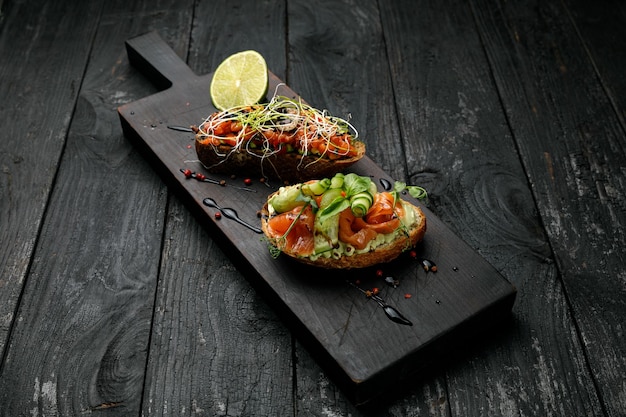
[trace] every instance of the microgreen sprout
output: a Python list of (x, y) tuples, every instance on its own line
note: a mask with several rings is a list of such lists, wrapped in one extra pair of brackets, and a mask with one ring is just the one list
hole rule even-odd
[(405, 182), (396, 181), (394, 185), (394, 191), (396, 195), (406, 190), (413, 198), (420, 200), (427, 200), (428, 196), (427, 191), (423, 187), (411, 185), (407, 185)]
[[(224, 157), (233, 152), (244, 151), (256, 157), (265, 158), (277, 153), (288, 152), (296, 152), (301, 155), (303, 163), (305, 156), (314, 156), (313, 162), (308, 161), (307, 166), (322, 158), (335, 159), (354, 156), (353, 142), (358, 138), (358, 131), (347, 120), (329, 115), (327, 111), (315, 109), (302, 101), (275, 94), (267, 104), (237, 107), (211, 114), (199, 127), (198, 134), (201, 139), (208, 139), (217, 155)], [(219, 145), (228, 145), (227, 149)]]

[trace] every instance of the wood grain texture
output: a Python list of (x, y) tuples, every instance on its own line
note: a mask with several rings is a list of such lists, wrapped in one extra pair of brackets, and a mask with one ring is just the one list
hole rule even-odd
[(220, 62), (233, 53), (248, 49), (256, 50), (263, 55), (269, 69), (279, 78), (285, 80), (287, 61), (286, 49), (287, 51), (286, 1), (262, 0), (242, 0), (234, 2), (226, 2), (222, 4), (207, 0), (199, 2), (195, 11), (196, 15), (192, 29), (188, 63), (191, 69), (199, 75), (212, 73)]
[(296, 343), (296, 353), (297, 397), (298, 416), (337, 416), (348, 417), (352, 416), (375, 417), (414, 417), (431, 416), (446, 417), (450, 415), (446, 389), (445, 370), (449, 365), (449, 360), (441, 361), (446, 364), (417, 376), (404, 387), (388, 391), (382, 396), (364, 406), (356, 406), (344, 394), (337, 385), (312, 357), (302, 345)]
[[(573, 23), (562, 3), (528, 2), (505, 4), (490, 13), (481, 1), (475, 7), (478, 24), (489, 35), (485, 40), (485, 46), (511, 127), (555, 258), (559, 278), (563, 283), (588, 361), (585, 368), (591, 370), (601, 401), (590, 398), (589, 406), (610, 415), (621, 415), (626, 408), (623, 386), (626, 369), (626, 344), (622, 335), (622, 319), (626, 314), (624, 260), (626, 256), (626, 236), (622, 227), (624, 223), (626, 182), (623, 169), (626, 158), (626, 135), (608, 92), (612, 91), (613, 85), (603, 86), (598, 77), (598, 64), (591, 60), (579, 36), (581, 32)], [(605, 82), (613, 78), (622, 80), (621, 70), (604, 64)]]
[[(43, 2), (32, 2), (6, 5), (6, 16), (2, 16), (0, 52), (3, 62), (0, 69), (0, 106), (2, 139), (0, 143), (0, 276), (0, 358), (4, 352), (11, 325), (20, 294), (25, 281), (59, 160), (65, 144), (68, 127), (77, 98), (83, 72), (88, 60), (89, 42), (83, 41), (92, 39), (100, 8), (97, 4), (84, 4), (76, 5), (76, 13), (67, 13), (68, 5)], [(49, 97), (56, 100), (45, 100)]]
[(291, 336), (279, 319), (259, 295), (247, 282), (218, 246), (213, 242), (199, 223), (180, 202), (173, 198), (169, 211), (161, 275), (158, 290), (155, 318), (148, 366), (146, 396), (143, 409), (143, 415), (253, 415), (264, 409), (268, 415), (288, 415), (293, 407), (291, 401), (292, 387)]
[[(178, 13), (192, 15), (167, 3), (157, 4), (135, 4), (142, 19), (125, 19), (118, 3), (110, 3), (90, 20), (79, 9), (69, 14), (93, 31), (101, 24), (100, 36), (80, 42), (81, 48), (93, 49), (90, 64), (82, 81), (73, 87), (79, 95), (46, 217), (26, 285), (0, 380), (1, 403), (10, 415), (79, 415), (102, 409), (113, 415), (139, 414), (145, 367), (166, 201), (166, 189), (122, 134), (115, 108), (122, 102), (153, 91), (152, 87), (143, 90), (134, 82), (128, 83), (129, 75), (125, 58), (124, 39), (157, 23), (179, 26)], [(71, 87), (64, 83), (54, 83), (57, 88), (45, 90), (51, 97), (42, 101), (54, 104), (59, 96), (72, 95)], [(21, 354), (31, 346), (39, 346), (42, 350), (35, 356)], [(56, 33), (76, 39), (74, 26)], [(153, 7), (166, 9), (168, 13), (152, 14)], [(51, 23), (60, 17), (52, 14), (46, 17)], [(46, 44), (39, 52), (49, 54)], [(69, 48), (65, 57), (76, 52)], [(72, 43), (63, 42), (65, 49)]]
[(626, 19), (626, 4), (620, 1), (612, 0), (590, 3), (579, 0), (569, 0), (564, 2), (564, 11), (570, 16), (583, 45), (592, 63), (600, 82), (613, 106), (623, 128), (626, 129), (626, 79), (623, 75), (623, 64), (626, 60), (626, 50), (623, 46), (623, 40), (626, 36), (626, 28), (623, 23)]
[[(159, 281), (146, 383), (146, 392), (142, 413), (147, 416), (168, 415), (289, 415), (292, 411), (292, 337), (278, 317), (245, 279), (198, 221), (177, 199), (173, 198), (170, 202), (161, 272)], [(271, 70), (284, 73), (285, 55), (280, 45), (285, 32), (283, 15), (284, 9), (273, 2), (248, 1), (231, 3), (218, 8), (213, 2), (200, 2), (195, 9), (195, 19), (189, 47), (189, 64), (197, 74), (210, 73), (228, 54), (253, 48), (263, 54)], [(242, 8), (259, 17), (251, 22), (248, 13), (241, 14)], [(208, 83), (202, 86), (208, 95)]]
[[(625, 183), (624, 37), (626, 15), (623, 3), (616, 0), (485, 1), (305, 1), (231, 0), (72, 2), (0, 0), (0, 345), (0, 417), (59, 415), (280, 415), (337, 417), (360, 416), (622, 416), (626, 407), (624, 388), (624, 241)], [(145, 76), (129, 66), (123, 41), (154, 29), (199, 74), (209, 73), (224, 56), (241, 48), (257, 48), (266, 58), (271, 69), (311, 103), (340, 115), (350, 115), (369, 145), (372, 158), (395, 177), (428, 187), (431, 210), (519, 288), (512, 318), (496, 333), (434, 363), (434, 372), (415, 376), (401, 391), (394, 391), (366, 407), (355, 407), (324, 365), (288, 328), (271, 301), (245, 279), (229, 251), (217, 247), (217, 235), (202, 228), (212, 219), (197, 221), (166, 188), (145, 158), (123, 138), (115, 109), (157, 91)], [(369, 337), (365, 346), (377, 345), (378, 310), (356, 294), (351, 312), (368, 313), (361, 325)], [(327, 308), (332, 302), (316, 295), (311, 300)]]
[[(481, 40), (470, 7), (454, 7), (451, 3), (426, 1), (412, 7), (396, 2), (381, 7), (398, 107), (416, 109), (411, 113), (399, 115), (412, 182), (427, 186), (436, 213), (518, 287), (523, 293), (514, 309), (515, 319), (504, 332), (506, 338), (494, 337), (484, 342), (483, 349), (469, 351), (469, 360), (448, 370), (449, 404), (452, 414), (467, 415), (562, 415), (599, 415), (597, 397), (587, 398), (579, 388), (580, 380), (570, 376), (585, 370), (585, 359), (550, 252), (524, 172), (517, 155), (516, 146), (499, 103), (498, 91), (493, 83)], [(589, 375), (582, 372), (586, 384), (593, 384)], [(478, 29), (491, 33), (487, 24)]]

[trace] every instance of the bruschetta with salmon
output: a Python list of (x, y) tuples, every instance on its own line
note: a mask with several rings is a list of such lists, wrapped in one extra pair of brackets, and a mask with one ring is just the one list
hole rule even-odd
[(346, 120), (331, 116), (325, 111), (318, 110), (298, 100), (276, 95), (269, 103), (238, 107), (214, 113), (195, 128), (195, 147), (199, 159), (209, 172), (218, 173), (255, 175), (290, 182), (300, 182), (316, 178), (330, 177), (352, 165), (365, 155), (365, 144), (358, 140), (358, 131)]
[[(405, 184), (397, 182), (393, 190), (379, 192), (375, 183), (368, 177), (338, 173), (332, 177), (281, 187), (278, 191), (270, 195), (261, 212), (262, 229), (270, 245), (270, 253), (277, 255), (283, 253), (304, 263), (325, 268), (361, 268), (390, 261), (396, 258), (404, 251), (413, 247), (422, 240), (426, 231), (426, 217), (419, 207), (401, 198), (401, 191), (407, 188)], [(419, 187), (412, 187), (411, 191), (418, 189), (418, 193), (410, 193), (419, 198), (425, 196), (425, 191)]]

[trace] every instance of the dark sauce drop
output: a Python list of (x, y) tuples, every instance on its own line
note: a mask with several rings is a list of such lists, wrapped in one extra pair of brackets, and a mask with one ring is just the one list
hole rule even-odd
[(377, 293), (372, 293), (371, 291), (367, 291), (358, 286), (358, 284), (350, 281), (346, 281), (347, 283), (355, 288), (365, 295), (370, 299), (375, 301), (383, 310), (386, 316), (392, 321), (399, 324), (405, 325), (412, 326), (412, 322), (404, 317), (397, 309), (392, 306), (387, 304)]
[(168, 125), (167, 128), (172, 130), (184, 132), (193, 132), (193, 129), (189, 127), (182, 126)]
[(399, 284), (399, 280), (395, 279), (394, 277), (388, 276), (384, 278), (385, 283), (394, 288), (397, 288)]
[(384, 178), (380, 178), (380, 180), (379, 180), (384, 190), (389, 191), (391, 190), (393, 185), (392, 184), (391, 182)]
[(436, 272), (437, 270), (437, 265), (432, 261), (428, 259), (421, 259), (420, 262), (422, 266), (423, 269), (427, 272)]
[(215, 208), (225, 217), (229, 219), (233, 220), (258, 234), (262, 234), (263, 232), (261, 229), (246, 222), (239, 218), (238, 213), (234, 209), (227, 207), (221, 207), (211, 198), (205, 198), (202, 203), (209, 207)]
[(382, 307), (385, 313), (389, 319), (397, 323), (404, 325), (412, 326), (412, 322), (407, 319), (397, 310), (393, 307), (388, 305), (382, 305)]

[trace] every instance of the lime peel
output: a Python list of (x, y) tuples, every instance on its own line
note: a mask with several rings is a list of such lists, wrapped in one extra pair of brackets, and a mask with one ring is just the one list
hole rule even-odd
[(261, 54), (253, 50), (246, 50), (231, 55), (221, 62), (215, 71), (210, 86), (210, 94), (213, 105), (219, 110), (224, 110), (235, 107), (252, 105), (261, 102), (266, 96), (269, 84), (267, 64)]

